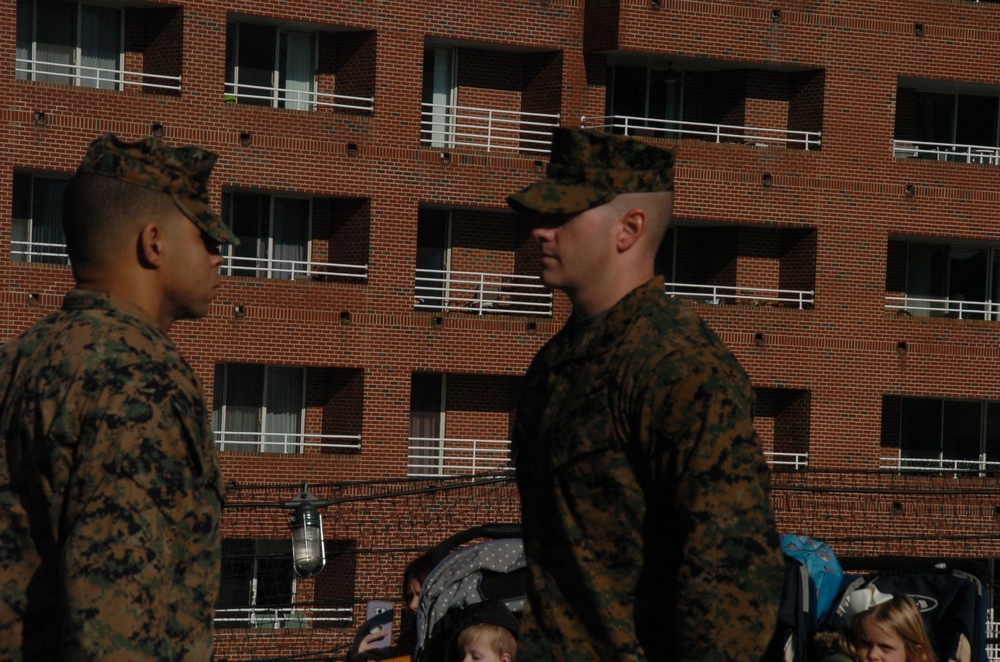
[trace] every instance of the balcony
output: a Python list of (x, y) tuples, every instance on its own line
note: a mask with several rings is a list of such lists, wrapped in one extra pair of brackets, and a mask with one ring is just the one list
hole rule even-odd
[(65, 265), (69, 264), (66, 245), (62, 243), (46, 243), (30, 241), (11, 240), (11, 251), (12, 261), (17, 262), (60, 264)]
[(282, 629), (294, 629), (320, 627), (341, 627), (350, 626), (353, 621), (353, 610), (349, 607), (331, 607), (307, 605), (302, 604), (268, 607), (258, 607), (250, 606), (243, 608), (238, 607), (216, 608), (215, 623), (216, 629), (243, 628)]
[(408, 477), (420, 477), (473, 474), (487, 472), (505, 471), (511, 469), (509, 440), (458, 439), (447, 438), (409, 437)]
[(950, 143), (942, 143), (895, 139), (893, 153), (895, 158), (916, 158), (932, 160), (979, 164), (995, 166), (1000, 164), (1000, 148), (980, 145), (965, 145)]
[(607, 60), (604, 115), (583, 116), (581, 126), (613, 133), (677, 140), (690, 139), (719, 143), (732, 143), (816, 151), (821, 147), (825, 76), (823, 71), (761, 64), (738, 65), (729, 61), (698, 58), (667, 58), (656, 53), (614, 53), (594, 54), (590, 57)]
[(885, 300), (885, 309), (920, 317), (942, 317), (960, 319), (995, 320), (1000, 319), (1000, 303), (988, 301), (977, 302), (958, 299), (954, 300), (943, 298), (924, 298), (908, 296), (896, 296), (886, 295)]
[(559, 114), (533, 113), (461, 106), (424, 103), (421, 124), (421, 141), (422, 145), (449, 148), (474, 148), (489, 151), (510, 151), (547, 154), (550, 150), (552, 128), (559, 125)]
[(227, 103), (258, 105), (281, 107), (296, 110), (305, 110), (312, 111), (323, 108), (335, 110), (345, 110), (371, 113), (374, 109), (374, 98), (353, 96), (270, 86), (252, 85), (227, 81), (225, 85), (226, 94), (224, 98)]
[(737, 143), (754, 145), (760, 147), (796, 147), (807, 150), (820, 148), (821, 142), (821, 131), (791, 131), (787, 129), (666, 120), (639, 117), (613, 116), (581, 117), (581, 128), (598, 129), (613, 133), (671, 139), (691, 138), (718, 143)]
[(496, 314), (508, 314), (538, 316), (551, 316), (553, 295), (541, 282), (539, 277), (513, 274), (498, 274), (426, 269), (415, 269), (415, 309), (431, 311), (458, 311), (477, 315)]
[(793, 453), (771, 452), (765, 452), (764, 455), (768, 465), (773, 470), (779, 470), (802, 471), (808, 469), (809, 453)]
[(181, 92), (181, 77), (165, 75), (60, 63), (48, 61), (17, 58), (16, 63), (17, 78), (31, 80), (40, 80), (84, 87), (119, 90), (124, 89), (136, 89), (140, 91)]
[(682, 283), (666, 283), (666, 294), (690, 300), (711, 304), (732, 303), (759, 306), (764, 305), (794, 308), (801, 310), (812, 307), (814, 303), (814, 292), (810, 290), (791, 290), (692, 284)]
[(482, 44), (475, 47), (448, 40), (429, 40), (424, 47), (420, 145), (433, 148), (448, 149), (456, 148), (536, 154), (548, 153), (552, 128), (560, 124), (562, 57), (560, 52), (517, 48), (496, 44)]
[(214, 435), (219, 452), (229, 451), (283, 453), (294, 454), (302, 453), (306, 449), (319, 449), (323, 451), (338, 450), (355, 451), (361, 449), (361, 435), (310, 434), (221, 431), (215, 430)]
[(732, 304), (803, 310), (812, 308), (816, 302), (814, 293), (816, 240), (815, 230), (807, 228), (782, 228), (771, 226), (746, 226), (729, 223), (695, 222), (677, 218), (677, 225), (669, 229), (657, 258), (657, 270), (667, 276), (665, 291), (668, 295), (714, 305)]
[(1000, 473), (1000, 461), (989, 461), (984, 458), (977, 460), (968, 460), (937, 458), (894, 457), (881, 457), (879, 463), (879, 469), (910, 472), (925, 472), (967, 474), (995, 474)]
[(282, 259), (278, 258), (272, 259), (226, 255), (221, 270), (222, 275), (243, 276), (292, 280), (299, 279), (342, 279), (367, 280), (368, 265), (352, 265)]

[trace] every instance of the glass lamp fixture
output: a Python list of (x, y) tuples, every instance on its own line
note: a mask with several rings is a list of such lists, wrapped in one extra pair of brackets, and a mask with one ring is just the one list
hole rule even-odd
[(308, 493), (305, 485), (298, 499), (281, 504), (283, 508), (295, 509), (289, 521), (292, 538), (293, 569), (298, 577), (312, 577), (318, 575), (325, 568), (325, 548), (323, 536), (322, 516), (316, 508), (330, 506), (331, 502), (317, 499)]

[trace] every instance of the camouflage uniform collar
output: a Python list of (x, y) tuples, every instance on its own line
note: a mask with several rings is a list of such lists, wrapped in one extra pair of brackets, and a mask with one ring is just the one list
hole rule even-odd
[(138, 323), (155, 330), (157, 334), (166, 337), (149, 314), (139, 306), (124, 298), (102, 291), (77, 288), (68, 292), (64, 297), (62, 307), (63, 311), (78, 310), (105, 310), (115, 313), (120, 316), (135, 318)]
[(604, 313), (599, 313), (603, 318), (581, 334), (577, 334), (575, 327), (579, 324), (587, 325), (588, 319), (578, 321), (571, 317), (567, 324), (543, 351), (543, 357), (550, 368), (565, 361), (589, 358), (611, 351), (626, 333), (650, 300), (655, 297), (665, 298), (664, 278), (660, 275), (655, 277), (631, 291)]

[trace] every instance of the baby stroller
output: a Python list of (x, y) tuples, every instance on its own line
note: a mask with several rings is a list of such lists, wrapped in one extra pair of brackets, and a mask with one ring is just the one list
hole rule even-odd
[[(488, 524), (464, 531), (444, 541), (433, 550), (432, 557), (436, 564), (421, 587), (416, 623), (417, 642), (413, 657), (414, 662), (453, 662), (458, 634), (469, 625), (479, 622), (490, 622), (516, 630), (517, 620), (523, 612), (525, 600), (527, 573), (520, 526), (515, 524)], [(481, 538), (489, 540), (469, 545), (465, 544)]]

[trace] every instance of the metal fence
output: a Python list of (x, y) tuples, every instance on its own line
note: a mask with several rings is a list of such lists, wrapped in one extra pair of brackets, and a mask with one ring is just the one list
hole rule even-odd
[(287, 279), (323, 277), (349, 278), (365, 280), (368, 275), (368, 265), (354, 265), (272, 258), (244, 257), (225, 255), (220, 273), (224, 275)]
[(918, 158), (934, 160), (982, 164), (995, 166), (1000, 164), (1000, 147), (923, 141), (903, 140), (895, 139), (893, 143), (893, 156), (899, 158)]
[(989, 301), (967, 301), (963, 299), (954, 299), (934, 297), (886, 296), (885, 309), (900, 311), (922, 317), (950, 317), (960, 319), (985, 319), (989, 320), (1000, 319), (1000, 303)]
[(328, 93), (322, 93), (310, 90), (293, 89), (274, 86), (263, 86), (227, 81), (225, 85), (225, 101), (235, 103), (267, 102), (259, 105), (284, 106), (282, 107), (299, 110), (315, 110), (319, 108), (328, 108), (340, 110), (352, 110), (366, 112), (374, 112), (374, 98)]
[(215, 623), (216, 629), (235, 628), (290, 629), (321, 627), (345, 627), (353, 624), (353, 611), (351, 607), (328, 607), (293, 604), (289, 605), (261, 607), (252, 606), (216, 609)]
[(219, 451), (269, 452), (274, 453), (301, 453), (306, 448), (316, 448), (330, 450), (360, 450), (361, 435), (335, 435), (265, 432), (214, 431), (215, 440)]
[(737, 142), (764, 147), (773, 145), (786, 147), (791, 146), (798, 146), (806, 150), (815, 149), (821, 146), (821, 131), (801, 131), (776, 128), (694, 122), (618, 115), (581, 117), (581, 127), (601, 130), (630, 135), (644, 135), (669, 139), (694, 138), (718, 143), (725, 142)]
[(558, 126), (560, 114), (525, 112), (442, 104), (422, 103), (421, 144), (445, 148), (460, 147), (472, 147), (488, 150), (508, 150), (533, 153), (549, 153), (552, 128)]
[(539, 277), (514, 274), (501, 274), (425, 269), (416, 269), (415, 274), (415, 309), (434, 311), (448, 310), (480, 315), (489, 314), (513, 314), (543, 316), (551, 316), (553, 295), (541, 282)]
[(510, 468), (510, 440), (493, 440), (446, 438), (410, 437), (407, 477), (456, 475), (462, 475)]
[(89, 87), (120, 90), (125, 87), (148, 88), (173, 92), (181, 92), (181, 77), (132, 71), (62, 63), (33, 59), (16, 58), (16, 73), (21, 79), (37, 80)]
[(680, 283), (668, 282), (666, 286), (666, 294), (711, 304), (730, 303), (741, 303), (751, 305), (770, 305), (803, 309), (814, 305), (814, 292), (810, 290), (774, 289)]

